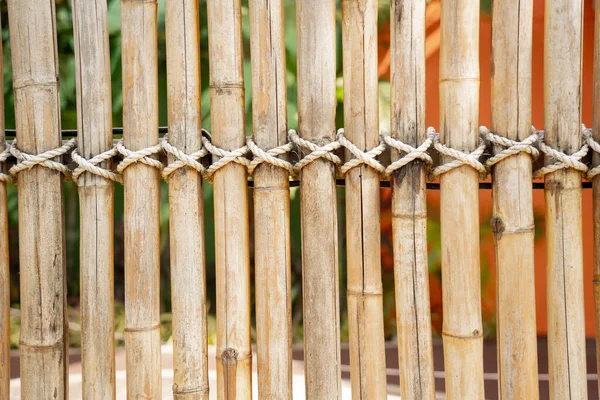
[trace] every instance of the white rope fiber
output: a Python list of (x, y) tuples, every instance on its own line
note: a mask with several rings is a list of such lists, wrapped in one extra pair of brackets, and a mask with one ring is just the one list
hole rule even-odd
[(385, 174), (385, 167), (376, 158), (385, 151), (386, 145), (380, 138), (380, 142), (378, 146), (366, 152), (361, 150), (349, 140), (345, 137), (343, 128), (340, 128), (337, 133), (336, 138), (337, 142), (343, 147), (347, 149), (354, 157), (339, 167), (339, 171), (342, 176), (344, 176), (352, 169), (362, 165), (367, 165), (381, 174)]
[(485, 150), (486, 146), (484, 142), (481, 139), (478, 147), (474, 151), (467, 153), (448, 147), (440, 142), (440, 135), (432, 128), (428, 128), (428, 136), (432, 141), (435, 149), (442, 155), (454, 158), (454, 160), (431, 169), (428, 179), (433, 180), (441, 175), (464, 165), (470, 166), (479, 172), (481, 179), (485, 178), (487, 174), (487, 171), (485, 167), (479, 160)]
[(295, 130), (289, 130), (288, 137), (290, 142), (297, 146), (298, 150), (301, 152), (307, 152), (307, 154), (296, 163), (294, 168), (298, 176), (302, 168), (311, 163), (321, 158), (331, 162), (336, 166), (342, 165), (342, 161), (335, 153), (342, 145), (337, 141), (331, 142), (323, 146), (319, 146), (298, 136)]
[(21, 172), (32, 168), (37, 165), (62, 173), (67, 179), (70, 178), (71, 173), (68, 167), (62, 163), (52, 159), (62, 156), (72, 150), (76, 145), (76, 139), (74, 138), (67, 141), (57, 148), (35, 155), (29, 154), (18, 149), (17, 140), (13, 141), (10, 147), (10, 153), (16, 158), (17, 162), (9, 171), (9, 174), (15, 177)]
[(503, 149), (488, 159), (485, 164), (487, 171), (490, 172), (493, 166), (510, 157), (524, 152), (531, 155), (534, 160), (539, 157), (539, 150), (533, 146), (538, 142), (539, 138), (538, 132), (533, 127), (531, 135), (522, 141), (515, 141), (495, 134), (483, 125), (480, 129), (480, 134), (483, 139), (494, 145), (503, 147)]
[(0, 182), (11, 183), (15, 183), (14, 177), (8, 174), (4, 173), (3, 172), (3, 165), (8, 159), (11, 156), (10, 149), (9, 145), (7, 143), (3, 143), (4, 149), (0, 154)]
[(162, 175), (163, 179), (168, 180), (169, 176), (177, 170), (186, 167), (192, 168), (202, 175), (204, 175), (206, 170), (200, 161), (200, 160), (209, 153), (203, 146), (198, 150), (190, 154), (187, 154), (169, 143), (168, 136), (165, 136), (161, 142), (162, 149), (169, 155), (173, 156), (175, 160), (163, 168)]
[(118, 151), (124, 158), (117, 166), (116, 170), (119, 174), (123, 174), (124, 170), (131, 165), (139, 162), (157, 169), (162, 172), (164, 166), (159, 160), (152, 158), (153, 155), (157, 155), (162, 151), (162, 146), (160, 142), (153, 146), (136, 151), (133, 151), (125, 147), (122, 140), (117, 143), (116, 147)]
[(248, 166), (248, 173), (252, 175), (258, 166), (263, 163), (267, 163), (280, 168), (287, 170), (290, 176), (294, 176), (295, 172), (293, 165), (286, 160), (279, 158), (279, 156), (288, 154), (293, 150), (294, 146), (293, 144), (289, 142), (285, 144), (265, 151), (258, 146), (251, 137), (247, 137), (247, 147), (254, 157)]
[[(545, 166), (533, 172), (533, 178), (535, 179), (543, 177), (547, 174), (563, 169), (570, 168), (582, 172), (584, 175), (588, 173), (588, 166), (581, 161), (589, 151), (589, 147), (584, 137), (584, 143), (578, 151), (570, 155), (552, 148), (544, 143), (544, 131), (538, 131), (539, 140), (538, 141), (539, 150), (551, 159), (557, 160), (556, 162)], [(587, 130), (583, 127), (583, 133)]]
[(248, 152), (248, 147), (246, 146), (230, 151), (222, 149), (212, 144), (212, 143), (207, 137), (203, 136), (202, 140), (204, 147), (209, 153), (218, 158), (217, 161), (213, 162), (207, 170), (206, 168), (205, 177), (206, 181), (212, 182), (215, 173), (220, 169), (233, 162), (248, 168), (250, 164), (250, 160), (245, 157)]
[[(433, 137), (428, 134), (426, 139), (421, 145), (415, 148), (399, 140), (392, 137), (388, 130), (384, 130), (382, 134), (383, 141), (390, 147), (398, 151), (401, 156), (398, 160), (394, 161), (386, 168), (384, 172), (387, 177), (392, 176), (393, 172), (407, 165), (411, 162), (417, 159), (422, 160), (426, 165), (429, 169), (433, 164), (432, 158), (430, 156), (427, 152), (433, 143)], [(429, 127), (428, 132), (431, 130), (435, 133), (434, 129)]]
[(122, 175), (110, 170), (97, 166), (101, 163), (112, 159), (120, 153), (116, 147), (113, 147), (107, 151), (97, 155), (88, 160), (81, 156), (76, 149), (71, 153), (71, 157), (77, 165), (72, 174), (72, 179), (77, 185), (80, 176), (84, 173), (87, 172), (91, 174), (99, 176), (108, 180), (123, 183)]

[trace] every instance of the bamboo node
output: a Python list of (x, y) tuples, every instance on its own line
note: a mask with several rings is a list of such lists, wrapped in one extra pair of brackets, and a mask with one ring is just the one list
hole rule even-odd
[(539, 156), (539, 150), (533, 146), (538, 142), (539, 138), (538, 132), (532, 127), (532, 134), (522, 141), (517, 141), (506, 138), (493, 133), (486, 126), (482, 126), (479, 128), (481, 139), (486, 140), (492, 144), (497, 145), (504, 148), (486, 161), (485, 166), (489, 173), (494, 165), (514, 155), (517, 155), (524, 152), (530, 154), (535, 161)]
[(587, 165), (581, 161), (588, 152), (589, 146), (586, 140), (586, 133), (587, 129), (583, 126), (584, 143), (578, 151), (570, 155), (567, 154), (552, 148), (544, 143), (544, 131), (538, 131), (539, 138), (538, 143), (539, 149), (550, 159), (556, 160), (556, 162), (545, 166), (533, 172), (533, 178), (535, 179), (543, 177), (547, 174), (563, 169), (570, 168), (589, 175)]
[(431, 139), (436, 150), (442, 155), (454, 158), (453, 161), (440, 165), (432, 169), (429, 173), (429, 179), (433, 180), (441, 175), (464, 165), (470, 166), (479, 172), (481, 178), (483, 179), (487, 176), (487, 172), (486, 168), (479, 160), (486, 148), (485, 144), (481, 139), (478, 147), (474, 151), (467, 153), (448, 147), (440, 142), (440, 135), (431, 127), (427, 129), (427, 137)]
[(342, 160), (336, 155), (333, 153), (341, 147), (340, 143), (337, 140), (323, 146), (319, 146), (309, 141), (298, 136), (295, 130), (290, 130), (288, 134), (289, 139), (301, 152), (302, 149), (310, 151), (306, 155), (297, 162), (294, 167), (296, 174), (299, 174), (302, 168), (311, 163), (321, 158), (329, 161), (338, 166), (342, 164)]
[(117, 151), (125, 157), (118, 165), (116, 169), (117, 173), (123, 174), (124, 170), (131, 165), (140, 162), (161, 171), (163, 170), (163, 164), (159, 161), (150, 157), (161, 153), (162, 147), (160, 143), (153, 146), (136, 151), (133, 151), (125, 147), (121, 139), (116, 145)]
[(3, 173), (3, 169), (2, 167), (5, 162), (10, 158), (11, 154), (9, 145), (6, 143), (4, 143), (4, 148), (5, 149), (0, 152), (0, 182), (11, 183), (15, 183), (15, 179), (12, 175)]
[(76, 145), (76, 139), (72, 138), (59, 147), (42, 153), (37, 155), (28, 154), (18, 149), (16, 139), (14, 140), (9, 148), (10, 152), (17, 160), (17, 164), (12, 167), (9, 171), (9, 174), (15, 177), (21, 172), (32, 168), (37, 165), (60, 172), (69, 180), (71, 173), (68, 167), (62, 163), (57, 161), (54, 161), (53, 158), (62, 156), (72, 150)]
[(376, 158), (385, 151), (386, 145), (381, 136), (379, 145), (368, 151), (363, 151), (345, 137), (343, 128), (340, 128), (337, 133), (336, 138), (340, 145), (348, 150), (354, 157), (342, 165), (339, 169), (341, 175), (344, 176), (352, 169), (359, 166), (366, 165), (372, 168), (381, 174), (385, 174), (385, 167)]
[(277, 156), (285, 155), (292, 151), (294, 147), (292, 143), (289, 142), (283, 145), (267, 150), (261, 149), (254, 141), (251, 137), (247, 137), (247, 147), (254, 157), (248, 166), (248, 171), (251, 176), (260, 163), (267, 163), (280, 168), (284, 169), (289, 172), (290, 175), (294, 176), (294, 168), (292, 164), (286, 160), (280, 158)]
[(162, 175), (163, 179), (168, 180), (169, 176), (177, 170), (181, 168), (189, 167), (195, 170), (202, 175), (205, 173), (205, 168), (200, 161), (205, 156), (209, 153), (203, 146), (198, 151), (188, 154), (169, 143), (168, 136), (165, 136), (161, 142), (162, 149), (168, 154), (169, 154), (176, 159), (163, 168)]
[(397, 139), (392, 137), (389, 131), (383, 129), (382, 136), (383, 140), (389, 147), (397, 150), (400, 155), (398, 160), (392, 162), (385, 170), (385, 175), (389, 177), (393, 174), (393, 172), (407, 165), (416, 159), (420, 159), (430, 168), (433, 162), (430, 156), (427, 152), (433, 143), (433, 138), (428, 136), (424, 142), (419, 146), (415, 148)]
[(87, 171), (91, 174), (99, 176), (108, 180), (123, 183), (122, 176), (112, 170), (107, 169), (97, 166), (102, 162), (110, 160), (119, 154), (117, 147), (112, 147), (111, 149), (95, 156), (88, 160), (81, 156), (75, 148), (71, 154), (72, 160), (78, 165), (74, 170), (72, 174), (72, 179), (77, 185), (80, 176)]
[(209, 168), (205, 172), (205, 179), (211, 183), (215, 173), (220, 169), (231, 163), (237, 163), (247, 168), (251, 162), (244, 156), (248, 153), (248, 146), (244, 146), (240, 148), (230, 151), (220, 148), (212, 144), (212, 142), (206, 136), (202, 136), (202, 142), (205, 149), (211, 154), (216, 157), (219, 157), (217, 161), (211, 164)]

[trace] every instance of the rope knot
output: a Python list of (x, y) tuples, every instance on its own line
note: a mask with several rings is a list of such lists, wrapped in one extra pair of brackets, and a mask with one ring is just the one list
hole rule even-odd
[(344, 136), (344, 128), (340, 128), (337, 133), (336, 139), (340, 146), (346, 148), (354, 157), (342, 165), (339, 170), (341, 175), (344, 176), (352, 169), (362, 165), (366, 165), (372, 168), (381, 174), (385, 174), (385, 167), (376, 158), (385, 151), (386, 147), (385, 143), (380, 139), (379, 145), (368, 151), (363, 151)]
[(187, 167), (192, 168), (202, 175), (206, 172), (206, 170), (200, 160), (209, 153), (203, 146), (198, 150), (190, 154), (188, 154), (169, 143), (168, 136), (165, 136), (161, 142), (162, 149), (169, 155), (173, 156), (174, 161), (165, 166), (162, 172), (163, 179), (168, 180), (169, 176), (179, 169)]
[(333, 153), (341, 147), (339, 141), (334, 141), (322, 146), (320, 146), (298, 136), (295, 130), (290, 130), (288, 134), (289, 140), (301, 151), (306, 150), (309, 152), (296, 163), (294, 167), (296, 174), (299, 174), (302, 168), (318, 159), (322, 158), (331, 162), (337, 166), (342, 164), (342, 160), (338, 156)]
[(539, 150), (533, 146), (538, 142), (539, 138), (538, 132), (533, 127), (531, 135), (526, 138), (522, 141), (517, 141), (506, 138), (493, 133), (487, 127), (483, 126), (480, 129), (480, 134), (483, 139), (495, 145), (502, 147), (504, 148), (486, 161), (485, 166), (489, 173), (494, 165), (505, 159), (523, 152), (530, 154), (535, 161), (539, 156)]
[(287, 154), (293, 150), (293, 144), (289, 142), (285, 144), (265, 151), (257, 145), (251, 137), (247, 137), (247, 144), (248, 150), (252, 153), (253, 157), (252, 161), (248, 164), (248, 171), (251, 176), (261, 163), (267, 163), (285, 170), (289, 172), (290, 175), (294, 175), (294, 168), (292, 164), (286, 160), (279, 158), (279, 156)]
[(18, 149), (16, 139), (14, 140), (9, 148), (10, 152), (17, 160), (17, 164), (12, 167), (9, 171), (9, 174), (15, 177), (21, 172), (32, 168), (37, 165), (60, 172), (62, 174), (68, 179), (70, 178), (70, 171), (67, 166), (59, 162), (52, 160), (56, 157), (59, 157), (67, 153), (75, 147), (76, 143), (76, 138), (72, 138), (64, 143), (60, 147), (35, 155), (29, 154)]
[(77, 165), (72, 174), (72, 178), (75, 183), (78, 184), (79, 177), (85, 172), (89, 172), (91, 174), (99, 176), (108, 180), (123, 183), (123, 180), (121, 175), (113, 171), (97, 166), (102, 162), (111, 160), (111, 159), (119, 154), (119, 152), (115, 146), (110, 149), (95, 156), (88, 160), (81, 156), (76, 149), (70, 154), (73, 160)]
[(382, 133), (383, 141), (391, 148), (397, 150), (399, 154), (399, 158), (391, 163), (385, 170), (385, 175), (391, 176), (393, 172), (407, 165), (415, 159), (420, 159), (430, 168), (433, 162), (430, 156), (427, 152), (433, 142), (433, 138), (428, 134), (426, 140), (416, 148), (392, 137), (389, 131), (385, 130)]
[(139, 162), (162, 171), (163, 169), (163, 164), (158, 160), (150, 157), (160, 153), (162, 148), (160, 142), (156, 145), (135, 151), (126, 148), (122, 139), (117, 143), (116, 147), (118, 151), (124, 158), (117, 166), (116, 170), (119, 174), (123, 174), (124, 170), (131, 165)]
[(533, 178), (535, 179), (543, 177), (547, 174), (557, 171), (561, 169), (571, 168), (586, 174), (588, 173), (588, 166), (581, 161), (589, 151), (588, 139), (586, 141), (586, 129), (583, 125), (583, 131), (584, 143), (578, 151), (570, 155), (552, 148), (544, 143), (544, 131), (538, 131), (539, 138), (538, 143), (539, 149), (549, 158), (557, 161), (552, 164), (547, 165), (533, 172)]
[(206, 136), (202, 136), (202, 140), (204, 147), (209, 153), (218, 158), (216, 162), (212, 163), (209, 168), (205, 172), (205, 179), (212, 183), (213, 176), (217, 171), (230, 163), (237, 163), (247, 168), (251, 162), (244, 156), (248, 153), (248, 147), (244, 146), (240, 148), (231, 151), (225, 150), (214, 145), (212, 143)]
[(428, 128), (428, 136), (432, 141), (435, 149), (442, 155), (454, 158), (453, 161), (437, 166), (430, 172), (429, 179), (433, 180), (441, 175), (464, 165), (470, 166), (479, 172), (480, 177), (483, 179), (486, 177), (487, 173), (486, 167), (479, 161), (479, 159), (485, 150), (485, 143), (481, 140), (479, 141), (479, 145), (476, 149), (469, 153), (448, 147), (440, 142), (440, 135), (432, 128)]

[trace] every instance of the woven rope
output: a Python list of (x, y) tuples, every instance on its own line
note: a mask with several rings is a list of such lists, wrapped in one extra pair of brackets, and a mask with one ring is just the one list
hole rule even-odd
[[(385, 170), (385, 176), (391, 176), (393, 172), (405, 166), (416, 159), (420, 159), (430, 168), (433, 162), (430, 156), (427, 152), (433, 142), (433, 138), (428, 135), (425, 141), (419, 146), (415, 148), (399, 140), (394, 138), (390, 134), (386, 129), (382, 134), (383, 140), (389, 147), (397, 150), (402, 156), (397, 160), (392, 162)], [(433, 128), (429, 128), (434, 133)]]
[[(550, 173), (560, 170), (560, 169), (571, 168), (581, 172), (585, 174), (588, 173), (588, 169), (587, 165), (580, 161), (589, 152), (589, 147), (585, 140), (581, 148), (576, 152), (570, 155), (568, 155), (560, 151), (554, 149), (544, 143), (544, 131), (538, 131), (539, 138), (538, 143), (539, 149), (547, 156), (556, 160), (554, 164), (547, 165), (533, 172), (533, 178), (535, 179), (540, 178)], [(586, 129), (584, 125), (583, 129), (584, 133)]]
[(470, 166), (479, 172), (481, 178), (485, 178), (487, 174), (487, 171), (485, 167), (479, 160), (479, 159), (485, 150), (485, 143), (480, 140), (480, 144), (474, 151), (467, 153), (448, 147), (441, 143), (440, 142), (440, 135), (432, 128), (428, 128), (428, 138), (431, 138), (435, 149), (442, 155), (448, 156), (455, 159), (454, 160), (436, 167), (431, 170), (429, 175), (430, 181), (441, 175), (464, 165)]
[(253, 160), (249, 163), (248, 168), (249, 175), (252, 175), (257, 167), (262, 163), (267, 163), (286, 170), (290, 175), (294, 175), (295, 172), (292, 164), (286, 160), (277, 157), (279, 156), (287, 154), (292, 151), (294, 147), (292, 143), (288, 143), (265, 151), (256, 144), (251, 137), (247, 137), (247, 146), (249, 150), (253, 155)]
[(161, 142), (162, 148), (166, 153), (174, 157), (174, 161), (170, 163), (163, 169), (162, 174), (163, 179), (168, 180), (169, 176), (177, 170), (181, 168), (189, 167), (204, 175), (205, 169), (199, 160), (208, 154), (208, 151), (203, 147), (196, 151), (190, 154), (187, 154), (183, 151), (170, 144), (168, 140), (168, 136), (165, 136)]
[(17, 164), (10, 169), (9, 174), (15, 177), (21, 172), (32, 168), (37, 165), (62, 173), (67, 179), (70, 178), (70, 171), (67, 166), (60, 162), (54, 161), (53, 158), (62, 156), (72, 150), (76, 145), (76, 139), (74, 138), (66, 142), (61, 146), (55, 149), (50, 150), (37, 155), (28, 154), (19, 150), (17, 146), (17, 140), (13, 141), (10, 147), (10, 152), (17, 160)]
[(509, 157), (525, 152), (531, 155), (533, 159), (537, 159), (539, 156), (539, 150), (533, 146), (538, 142), (539, 137), (537, 131), (533, 128), (531, 135), (522, 141), (515, 141), (495, 134), (483, 125), (480, 129), (480, 134), (483, 139), (495, 145), (505, 147), (501, 151), (491, 157), (486, 161), (485, 166), (489, 173), (494, 165)]
[(14, 183), (15, 182), (14, 177), (8, 174), (3, 173), (2, 170), (2, 166), (8, 159), (11, 155), (10, 151), (10, 147), (8, 143), (4, 143), (4, 149), (0, 154), (0, 182), (10, 183)]
[(72, 173), (72, 179), (77, 184), (80, 176), (84, 173), (87, 172), (91, 174), (99, 176), (108, 180), (123, 183), (123, 180), (121, 175), (113, 171), (97, 166), (103, 162), (108, 161), (115, 157), (119, 152), (116, 147), (113, 147), (107, 151), (97, 155), (88, 160), (81, 156), (76, 149), (70, 154), (74, 162), (78, 165)]
[(301, 151), (307, 150), (309, 154), (307, 154), (295, 164), (294, 169), (298, 175), (303, 167), (321, 158), (329, 161), (337, 166), (342, 164), (342, 161), (334, 152), (341, 147), (340, 143), (337, 141), (332, 142), (323, 146), (319, 146), (309, 141), (299, 137), (295, 130), (290, 130), (288, 134), (289, 140)]
[(210, 182), (212, 182), (213, 176), (217, 171), (230, 163), (237, 163), (247, 168), (251, 162), (244, 156), (248, 153), (248, 147), (246, 146), (230, 151), (222, 149), (212, 144), (210, 140), (203, 135), (202, 140), (205, 149), (214, 156), (219, 157), (205, 172), (205, 179)]
[(344, 176), (352, 169), (362, 165), (366, 165), (372, 168), (381, 174), (384, 174), (385, 168), (376, 158), (385, 151), (386, 145), (380, 137), (380, 144), (367, 152), (363, 151), (346, 138), (344, 134), (344, 129), (340, 128), (337, 133), (336, 138), (337, 142), (343, 147), (347, 149), (354, 157), (342, 165), (339, 169), (341, 175)]
[[(592, 151), (600, 154), (600, 144), (594, 140), (592, 133), (592, 129), (586, 127), (583, 131), (583, 137), (585, 141), (589, 147)], [(600, 164), (588, 170), (586, 178), (591, 181), (594, 177), (600, 174)]]
[(124, 158), (117, 166), (116, 170), (119, 174), (123, 174), (124, 170), (131, 165), (139, 162), (162, 171), (164, 167), (160, 161), (150, 157), (159, 154), (162, 149), (160, 142), (153, 146), (136, 151), (125, 148), (122, 140), (117, 143), (116, 147), (118, 151)]

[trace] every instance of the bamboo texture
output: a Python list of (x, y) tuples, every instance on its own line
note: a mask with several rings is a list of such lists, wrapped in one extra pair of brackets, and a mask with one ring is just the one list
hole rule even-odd
[[(593, 284), (595, 307), (596, 349), (596, 355), (597, 367), (600, 372), (600, 174), (592, 179), (593, 189), (592, 193), (593, 211), (594, 249), (594, 267)], [(592, 109), (593, 125), (593, 137), (596, 141), (600, 141), (600, 29), (595, 29), (594, 34), (594, 59), (593, 82), (593, 105)], [(595, 167), (600, 165), (600, 154), (593, 152), (592, 165)], [(595, 26), (600, 27), (600, 11), (595, 8)], [(600, 388), (600, 380), (598, 383)]]
[[(363, 164), (352, 169), (345, 175), (346, 189), (347, 268), (347, 294), (350, 340), (350, 373), (353, 399), (382, 399), (386, 397), (385, 345), (384, 338), (381, 263), (380, 207), (379, 172)], [(367, 151), (379, 145), (378, 85), (377, 64), (377, 17), (378, 9), (376, 0), (342, 1), (342, 24), (344, 80), (344, 117), (346, 137), (362, 151)], [(346, 159), (352, 158), (352, 154), (346, 150)]]
[[(204, 220), (202, 177), (198, 171), (185, 166), (170, 175), (169, 180), (171, 284), (173, 319), (173, 356), (174, 368), (173, 399), (178, 400), (194, 400), (209, 399), (207, 335)], [(167, 51), (167, 66), (169, 143), (188, 155), (200, 150), (202, 134), (200, 71), (199, 18), (198, 2), (186, 0), (166, 1), (165, 8)], [(170, 156), (169, 161), (175, 160)]]
[[(531, 184), (532, 176), (532, 161), (530, 155), (522, 153), (502, 161), (493, 168), (493, 215), (491, 223), (496, 246), (497, 286), (497, 332), (499, 387), (500, 397), (504, 399), (539, 399), (537, 355), (537, 334), (535, 300), (534, 248), (534, 222)], [(492, 37), (492, 61), (491, 130), (496, 134), (517, 141), (526, 139), (531, 133), (532, 16), (533, 4), (531, 0), (514, 1), (494, 1), (493, 6)]]
[[(288, 171), (263, 162), (254, 172), (255, 283), (258, 372), (258, 397), (262, 399), (292, 399), (291, 274), (290, 221), (290, 199)], [(287, 144), (287, 106), (284, 19), (284, 0), (250, 0), (250, 18), (252, 63), (253, 122), (254, 140), (264, 151)]]
[[(82, 355), (83, 398), (115, 400), (114, 285), (114, 246), (113, 241), (114, 187), (112, 181), (85, 172), (78, 181), (80, 212), (81, 349)], [(112, 115), (110, 62), (107, 21), (107, 2), (102, 0), (73, 0), (73, 21), (75, 42), (77, 102), (78, 144), (78, 153), (88, 159), (112, 148)], [(109, 167), (109, 162), (104, 162), (103, 168)]]
[[(0, 180), (0, 398), (5, 399), (10, 399), (10, 265), (9, 250), (8, 217), (8, 202), (7, 183)], [(5, 150), (5, 124), (4, 97), (0, 95), (0, 154)], [(0, 162), (0, 174), (7, 172)], [(4, 93), (4, 87), (3, 80), (0, 80), (0, 88)], [(0, 59), (0, 70), (3, 70), (3, 63)], [(0, 42), (0, 54), (2, 54), (2, 45)]]
[[(250, 399), (252, 395), (251, 348), (249, 239), (247, 172), (244, 166), (231, 162), (216, 172), (214, 178), (215, 243), (217, 294), (217, 392), (219, 400), (232, 399)], [(229, 151), (245, 146), (245, 121), (241, 0), (209, 0), (207, 4), (209, 28), (210, 89), (212, 137), (214, 145)]]
[[(66, 399), (68, 395), (66, 354), (67, 348), (66, 294), (62, 178), (60, 172), (37, 166), (18, 174), (19, 229), (21, 302), (20, 371), (22, 399)], [(13, 84), (18, 145), (20, 150), (32, 154), (37, 154), (61, 146), (61, 137), (57, 47), (55, 25), (55, 6), (53, 2), (37, 0), (10, 0), (8, 4), (13, 75)]]
[[(300, 187), (303, 287), (303, 308), (306, 393), (308, 399), (341, 399), (340, 347), (337, 213), (334, 165), (327, 160), (319, 159), (304, 167), (301, 172)], [(298, 0), (296, 4), (297, 20), (297, 61), (299, 133), (301, 137), (318, 145), (324, 145), (335, 140), (336, 79), (335, 0)]]
[[(428, 268), (426, 183), (425, 179), (426, 165), (419, 159), (392, 174), (392, 206), (393, 242), (396, 312), (401, 397), (409, 399), (435, 399), (435, 389), (429, 290), (429, 277)], [(425, 108), (425, 0), (392, 0), (391, 8), (391, 132), (394, 137), (414, 147), (418, 146), (426, 139)], [(395, 150), (392, 158), (399, 158)]]
[[(125, 299), (125, 334), (128, 399), (160, 399), (162, 394), (161, 378), (159, 281), (160, 277), (160, 243), (159, 220), (160, 190), (159, 173), (157, 169), (142, 163), (135, 163), (124, 170), (124, 181)], [(158, 144), (157, 46), (157, 0), (121, 0), (121, 18), (124, 146), (134, 152)]]
[[(483, 358), (483, 344), (481, 312), (478, 172), (471, 167), (462, 166), (442, 175), (440, 179), (440, 188), (443, 301), (443, 336), (447, 399), (484, 399)], [(441, 31), (439, 84), (440, 106), (440, 141), (449, 147), (464, 151), (473, 151), (478, 145), (479, 85), (479, 0), (453, 0), (443, 2), (441, 9)], [(442, 162), (449, 162), (448, 157), (442, 157)]]
[[(587, 392), (585, 333), (584, 320), (583, 272), (581, 173), (575, 170), (563, 169), (545, 176), (547, 263), (547, 285), (550, 399), (587, 399)], [(581, 148), (581, 110), (583, 1), (557, 0), (545, 2), (544, 69), (544, 120), (546, 144), (557, 150), (570, 154)], [(546, 162), (554, 162), (547, 158)]]

